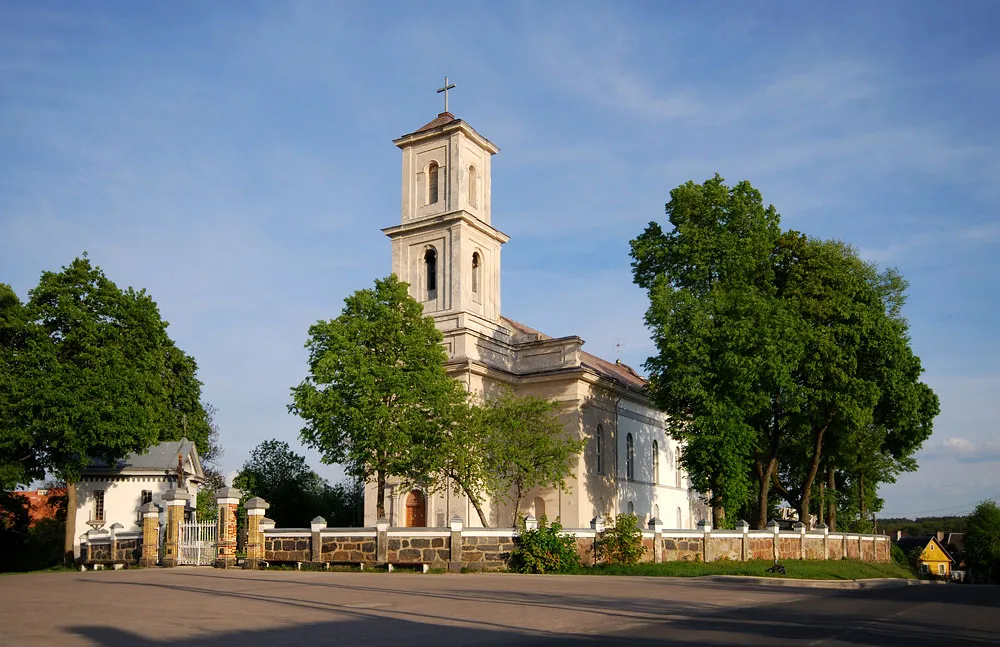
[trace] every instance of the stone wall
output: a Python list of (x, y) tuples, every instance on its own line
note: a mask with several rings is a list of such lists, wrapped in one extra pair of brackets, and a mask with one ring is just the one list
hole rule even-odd
[[(510, 529), (463, 528), (454, 524), (449, 528), (388, 528), (338, 529), (314, 527), (310, 530), (273, 529), (263, 531), (264, 559), (269, 562), (303, 562), (373, 564), (426, 564), (432, 568), (480, 570), (503, 570), (515, 545), (516, 533)], [(840, 559), (846, 554), (849, 559), (886, 562), (890, 560), (890, 539), (884, 536), (798, 531), (747, 531), (644, 531), (642, 541), (644, 549), (642, 561), (703, 561), (755, 559), (759, 560)], [(584, 565), (594, 564), (593, 544), (597, 533), (592, 529), (566, 529), (567, 534), (575, 535), (577, 550)], [(118, 551), (137, 555), (138, 543), (134, 546), (120, 546)]]
[(127, 564), (138, 564), (141, 558), (142, 546), (142, 538), (133, 532), (123, 533), (113, 542), (108, 536), (95, 540), (81, 542), (81, 555), (83, 563), (108, 563), (115, 562)]
[(311, 562), (311, 537), (309, 533), (302, 535), (278, 534), (269, 534), (265, 533), (264, 542), (265, 559), (269, 561), (282, 562)]
[[(447, 567), (451, 557), (450, 544), (450, 535), (435, 536), (389, 537), (387, 549), (387, 563), (426, 563), (435, 568)], [(463, 561), (467, 561), (465, 555), (469, 542), (463, 542)], [(479, 555), (477, 561), (481, 560), (483, 556)], [(372, 547), (374, 554), (374, 543)]]
[(502, 570), (506, 568), (507, 560), (514, 547), (514, 534), (505, 537), (493, 536), (477, 536), (462, 537), (461, 563), (463, 567), (472, 570)]
[(375, 563), (375, 534), (373, 530), (371, 536), (347, 535), (333, 535), (321, 533), (320, 561), (331, 563), (345, 562), (350, 563)]

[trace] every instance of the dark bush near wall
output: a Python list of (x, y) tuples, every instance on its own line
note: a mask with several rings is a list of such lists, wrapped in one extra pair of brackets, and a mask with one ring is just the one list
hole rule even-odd
[(510, 570), (521, 573), (553, 573), (570, 571), (579, 567), (580, 561), (574, 536), (562, 532), (563, 528), (558, 520), (548, 524), (546, 518), (543, 514), (539, 520), (537, 529), (525, 530), (522, 519), (519, 535), (513, 540), (515, 545), (508, 562)]

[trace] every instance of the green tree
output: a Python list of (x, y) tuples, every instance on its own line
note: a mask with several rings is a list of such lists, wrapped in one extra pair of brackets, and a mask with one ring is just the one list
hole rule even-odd
[(490, 525), (483, 508), (485, 499), (512, 504), (514, 511), (513, 523), (517, 523), (517, 511), (525, 493), (533, 487), (546, 486), (565, 488), (565, 479), (572, 474), (572, 467), (584, 443), (567, 436), (558, 415), (558, 403), (531, 396), (519, 396), (507, 388), (502, 388), (487, 398), (470, 398), (465, 407), (458, 408), (447, 430), (440, 452), (442, 466), (435, 474), (431, 484), (435, 487), (451, 486), (468, 497), (485, 528)]
[(309, 330), (309, 376), (292, 390), (293, 401), (288, 410), (306, 421), (301, 433), (302, 442), (320, 451), (326, 463), (342, 463), (350, 476), (362, 480), (374, 479), (377, 484), (377, 515), (384, 516), (385, 481), (390, 475), (413, 481), (426, 479), (440, 469), (440, 452), (447, 432), (467, 397), (461, 384), (446, 375), (443, 364), (446, 358), (441, 335), (431, 318), (422, 316), (422, 306), (408, 295), (407, 286), (394, 275), (376, 281), (373, 289), (360, 290), (346, 298), (342, 314), (334, 320), (316, 322)]
[(472, 430), (483, 439), (482, 446), (453, 447), (451, 454), (475, 452), (483, 454), (481, 481), (494, 500), (508, 502), (515, 512), (511, 523), (516, 524), (520, 504), (526, 492), (536, 487), (549, 487), (566, 488), (565, 479), (572, 475), (572, 469), (585, 442), (567, 435), (558, 416), (558, 403), (533, 396), (518, 396), (507, 388), (477, 405)]
[(980, 503), (966, 519), (966, 525), (964, 541), (966, 558), (969, 566), (977, 576), (1000, 581), (1000, 508), (995, 501), (988, 500)]
[(838, 241), (819, 241), (795, 232), (782, 232), (774, 206), (764, 207), (760, 194), (744, 181), (729, 189), (718, 175), (699, 186), (689, 182), (673, 191), (666, 209), (674, 229), (666, 233), (654, 222), (631, 244), (635, 282), (649, 291), (650, 305), (646, 318), (659, 353), (647, 361), (654, 400), (678, 422), (677, 434), (685, 443), (682, 459), (696, 489), (711, 493), (715, 525), (723, 526), (725, 507), (736, 509), (753, 500), (755, 525), (764, 527), (773, 487), (808, 520), (817, 477), (835, 482), (835, 472), (849, 470), (856, 477), (863, 506), (871, 486), (915, 465), (910, 457), (929, 435), (938, 407), (936, 395), (918, 379), (923, 369), (910, 348), (906, 322), (901, 313), (906, 284), (895, 270), (882, 271), (858, 258), (855, 250)]
[(204, 451), (207, 447), (208, 428), (204, 421), (195, 361), (178, 349), (168, 336), (156, 304), (144, 290), (121, 290), (84, 255), (58, 272), (44, 272), (23, 306), (8, 286), (0, 286), (0, 482), (5, 489), (49, 473), (68, 483), (68, 529), (73, 528), (76, 503), (74, 483), (92, 458), (113, 462), (132, 452), (143, 452), (158, 441), (179, 439), (186, 434)]
[(786, 403), (792, 403), (781, 429), (779, 472), (787, 487), (779, 485), (779, 493), (798, 509), (801, 520), (809, 520), (812, 493), (823, 462), (852, 471), (859, 498), (859, 520), (869, 523), (866, 507), (875, 491), (864, 486), (893, 479), (896, 473), (916, 466), (910, 457), (931, 433), (931, 423), (938, 410), (937, 397), (919, 380), (922, 370), (919, 359), (911, 352), (906, 322), (900, 312), (907, 283), (892, 269), (880, 273), (877, 267), (860, 259), (853, 248), (838, 241), (818, 241), (792, 231), (782, 237), (779, 249), (776, 296), (796, 319), (805, 351), (790, 368), (789, 379), (781, 394)]
[(680, 460), (698, 491), (711, 493), (714, 525), (723, 527), (726, 507), (737, 509), (752, 496), (753, 482), (749, 467), (755, 459), (766, 467), (757, 482), (766, 491), (776, 462), (777, 443), (753, 423), (771, 417), (772, 394), (781, 389), (785, 366), (799, 354), (796, 336), (783, 310), (776, 308), (773, 298), (773, 253), (780, 235), (779, 218), (773, 206), (764, 207), (759, 193), (746, 181), (729, 189), (718, 175), (700, 185), (689, 182), (671, 191), (666, 210), (672, 229), (667, 233), (655, 222), (631, 243), (632, 265), (635, 282), (649, 293), (650, 305), (645, 317), (658, 353), (644, 363), (650, 374), (650, 392), (654, 402), (674, 419), (673, 433), (686, 443)]

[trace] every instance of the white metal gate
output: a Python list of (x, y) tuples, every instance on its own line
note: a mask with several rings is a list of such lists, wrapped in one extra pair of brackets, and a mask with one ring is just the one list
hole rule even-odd
[(178, 563), (184, 565), (211, 565), (215, 563), (217, 534), (217, 526), (214, 521), (204, 522), (184, 523), (180, 524), (180, 537)]

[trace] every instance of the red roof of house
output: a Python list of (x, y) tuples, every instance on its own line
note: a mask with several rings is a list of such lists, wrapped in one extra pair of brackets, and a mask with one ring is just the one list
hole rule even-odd
[(44, 519), (52, 519), (56, 517), (58, 506), (54, 499), (66, 494), (65, 488), (54, 488), (34, 491), (14, 491), (10, 493), (25, 498), (28, 504), (29, 526), (33, 526), (38, 522)]

